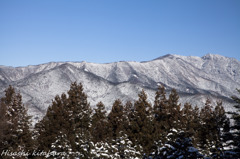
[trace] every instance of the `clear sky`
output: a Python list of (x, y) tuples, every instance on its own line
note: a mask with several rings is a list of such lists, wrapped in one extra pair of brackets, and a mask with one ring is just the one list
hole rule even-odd
[(229, 57), (233, 57), (240, 60), (240, 0), (0, 0), (0, 65), (15, 66), (23, 66), (44, 63), (52, 61), (83, 61), (99, 63), (105, 63), (119, 61), (145, 61), (153, 59), (166, 54), (174, 54), (183, 55), (202, 56), (208, 53), (218, 54)]

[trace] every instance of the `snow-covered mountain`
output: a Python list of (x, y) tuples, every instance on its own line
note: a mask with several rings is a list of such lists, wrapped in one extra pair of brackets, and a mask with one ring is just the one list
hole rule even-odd
[(103, 64), (90, 63), (86, 62), (54, 62), (38, 65), (22, 67), (14, 67), (0, 66), (0, 88), (2, 97), (5, 89), (11, 85), (18, 89), (22, 94), (25, 105), (29, 108), (29, 112), (33, 115), (35, 119), (42, 116), (53, 99), (57, 94), (61, 94), (69, 90), (71, 82), (75, 81), (83, 83), (85, 93), (87, 93), (89, 102), (93, 106), (101, 100), (109, 110), (115, 100), (119, 98), (125, 102), (128, 100), (137, 100), (137, 95), (143, 88), (147, 93), (150, 101), (153, 102), (156, 90), (159, 84), (164, 84), (169, 92), (174, 87), (178, 92), (182, 103), (188, 102), (194, 105), (202, 106), (208, 96), (214, 101), (219, 100), (223, 100), (224, 105), (227, 110), (232, 109), (231, 96), (236, 94), (236, 88), (240, 88), (240, 61), (233, 58), (229, 58), (218, 55), (208, 54), (202, 57), (171, 55), (166, 55), (150, 61), (140, 62), (126, 62), (126, 61)]

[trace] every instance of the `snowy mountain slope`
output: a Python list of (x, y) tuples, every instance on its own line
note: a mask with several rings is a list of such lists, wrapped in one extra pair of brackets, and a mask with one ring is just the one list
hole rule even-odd
[(182, 103), (187, 102), (201, 106), (205, 101), (207, 97), (217, 100), (223, 100), (226, 109), (232, 109), (230, 97), (236, 93), (235, 89), (240, 87), (240, 61), (218, 55), (208, 54), (203, 57), (199, 57), (172, 55), (166, 55), (150, 61), (142, 62), (119, 62), (103, 64), (99, 64), (83, 62), (53, 62), (34, 66), (20, 67), (15, 68), (13, 67), (0, 66), (0, 89), (3, 96), (3, 90), (10, 84), (17, 88), (21, 93), (26, 106), (29, 107), (29, 112), (36, 117), (43, 115), (47, 108), (50, 104), (55, 95), (60, 94), (69, 90), (70, 83), (74, 81), (82, 82), (86, 93), (87, 93), (89, 102), (93, 107), (97, 102), (102, 101), (109, 110), (115, 99), (121, 99), (125, 102), (128, 100), (137, 100), (137, 94), (144, 88), (148, 94), (150, 101), (153, 101), (155, 92), (159, 84), (164, 84), (168, 91), (173, 88), (177, 89), (180, 95)]

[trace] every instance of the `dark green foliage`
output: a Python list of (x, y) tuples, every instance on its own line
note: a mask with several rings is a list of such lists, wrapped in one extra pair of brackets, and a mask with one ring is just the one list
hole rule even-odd
[(134, 110), (131, 121), (130, 126), (131, 132), (131, 136), (130, 136), (132, 141), (136, 142), (136, 144), (141, 145), (146, 153), (150, 153), (152, 149), (153, 143), (153, 133), (152, 114), (152, 109), (151, 105), (147, 100), (147, 96), (143, 89), (139, 94), (139, 98), (138, 101), (135, 102), (134, 106)]
[(201, 109), (200, 114), (200, 120), (201, 120), (200, 128), (198, 132), (199, 137), (198, 135), (199, 140), (198, 142), (198, 146), (203, 154), (210, 155), (210, 149), (213, 145), (213, 141), (216, 139), (215, 136), (216, 133), (214, 132), (216, 131), (214, 122), (213, 113), (213, 108), (209, 99), (207, 99), (204, 107)]
[[(30, 130), (31, 123), (30, 118), (27, 113), (27, 110), (22, 103), (22, 97), (20, 93), (16, 93), (14, 88), (10, 85), (9, 88), (5, 90), (5, 97), (1, 98), (0, 109), (0, 131), (1, 129), (0, 138), (0, 152), (5, 151), (9, 151), (13, 152), (20, 151), (29, 152), (27, 151), (32, 151), (34, 148), (32, 137), (32, 133)], [(3, 158), (7, 158), (7, 156), (2, 156)]]
[[(83, 92), (83, 88), (81, 84), (78, 85), (76, 82), (72, 83), (69, 91), (68, 92), (68, 97), (64, 94), (60, 97), (56, 95), (55, 99), (49, 107), (45, 116), (37, 125), (36, 123), (36, 128), (39, 134), (37, 140), (38, 138), (39, 151), (51, 151), (62, 150), (62, 149), (70, 151), (69, 147), (71, 147), (71, 151), (75, 152), (79, 152), (80, 156), (84, 157), (88, 156), (90, 151), (88, 145), (86, 151), (85, 147), (90, 143), (90, 134), (91, 114), (92, 112), (88, 102), (87, 101), (87, 95)], [(59, 149), (57, 148), (56, 144), (63, 146)], [(65, 145), (62, 143), (66, 143)]]
[(110, 132), (111, 134), (111, 138), (116, 139), (124, 129), (123, 130), (124, 126), (123, 109), (124, 108), (121, 101), (120, 100), (116, 100), (113, 104), (112, 109), (108, 116), (109, 127), (111, 128)]
[(165, 158), (172, 159), (180, 158), (189, 159), (196, 159), (203, 158), (205, 157), (201, 154), (200, 154), (198, 150), (193, 146), (192, 141), (189, 137), (186, 137), (186, 134), (183, 132), (179, 132), (179, 133), (176, 137), (176, 141), (168, 141), (167, 143), (163, 144), (163, 146), (158, 148), (158, 149), (152, 156), (156, 159), (167, 159)]
[[(181, 104), (179, 104), (179, 96), (176, 91), (177, 90), (173, 89), (172, 90), (169, 96), (168, 103), (167, 111), (168, 119), (168, 123), (170, 130), (173, 129), (177, 129), (175, 130), (180, 131), (182, 128), (182, 117), (180, 107)], [(175, 138), (174, 135), (173, 137)]]
[(224, 146), (227, 140), (227, 138), (226, 138), (229, 133), (230, 129), (230, 121), (228, 117), (227, 119), (226, 113), (222, 105), (222, 103), (220, 100), (215, 107), (213, 114), (214, 125), (215, 125), (214, 129), (216, 130), (214, 132), (215, 134), (216, 132), (214, 142), (213, 140), (214, 145), (210, 150), (212, 153), (212, 157), (215, 158), (223, 158), (224, 150)]
[(166, 141), (166, 139), (167, 131), (170, 130), (168, 114), (168, 101), (166, 97), (166, 94), (164, 86), (160, 85), (162, 86), (159, 86), (157, 91), (156, 92), (154, 104), (153, 109), (154, 128), (154, 137), (156, 141), (162, 140), (160, 141), (164, 142)]
[[(157, 90), (153, 107), (148, 101), (147, 95), (144, 90), (140, 91), (138, 100), (133, 103), (129, 101), (124, 105), (119, 98), (115, 101), (109, 114), (107, 115), (104, 104), (99, 102), (93, 112), (87, 100), (87, 96), (83, 91), (83, 86), (74, 82), (67, 93), (60, 96), (56, 96), (49, 107), (43, 119), (35, 125), (34, 136), (30, 130), (30, 118), (22, 103), (21, 95), (14, 90), (11, 86), (5, 91), (5, 97), (1, 98), (0, 109), (0, 150), (23, 151), (65, 152), (65, 158), (138, 158), (145, 156), (142, 158), (202, 158), (206, 156), (210, 158), (237, 158), (239, 155), (239, 123), (240, 99), (234, 95), (233, 99), (236, 103), (235, 107), (237, 111), (233, 113), (232, 117), (234, 121), (234, 125), (230, 128), (230, 121), (226, 115), (222, 102), (217, 102), (216, 106), (212, 105), (209, 98), (201, 109), (186, 102), (182, 108), (179, 100), (179, 96), (175, 89), (172, 90), (167, 98), (165, 88), (161, 85)], [(61, 158), (64, 156), (57, 156), (54, 158)], [(33, 137), (37, 142), (32, 141)]]
[(182, 117), (181, 121), (182, 129), (189, 137), (192, 137), (194, 146), (196, 146), (195, 142), (197, 137), (197, 132), (199, 129), (200, 120), (199, 115), (199, 111), (198, 107), (193, 108), (189, 103), (185, 103), (183, 108), (182, 111)]
[(103, 103), (101, 102), (99, 102), (96, 106), (98, 107), (95, 110), (95, 112), (92, 117), (92, 121), (91, 132), (93, 140), (94, 143), (104, 141), (106, 140), (108, 136), (111, 131), (109, 127), (108, 126), (108, 121), (107, 119), (105, 107)]
[(56, 96), (54, 101), (52, 101), (52, 105), (50, 106), (49, 107), (45, 116), (40, 122), (35, 125), (37, 126), (35, 126), (39, 134), (38, 138), (39, 150), (42, 150), (47, 151), (51, 149), (51, 145), (56, 141), (57, 136), (61, 136), (62, 132), (64, 134), (70, 135), (71, 127), (69, 120), (69, 115), (67, 109), (67, 104), (66, 95), (64, 94), (63, 93), (61, 97), (57, 96)]
[(200, 118), (199, 129), (196, 129), (196, 135), (197, 133), (196, 140), (197, 146), (200, 150), (201, 152), (207, 156), (211, 156), (213, 158), (222, 158), (225, 150), (224, 147), (228, 139), (227, 140), (228, 133), (229, 135), (230, 122), (226, 115), (225, 111), (222, 105), (222, 102), (217, 102), (217, 104), (214, 109), (209, 99), (208, 98), (205, 104), (205, 105), (201, 110), (200, 114)]
[[(238, 96), (232, 96), (232, 98), (236, 104), (234, 106), (236, 109), (237, 110), (233, 113), (232, 111), (232, 119), (234, 120), (234, 124), (232, 128), (233, 132), (233, 138), (232, 136), (234, 143), (233, 142), (234, 147), (234, 151), (236, 154), (236, 156), (240, 156), (240, 97)], [(237, 89), (238, 94), (240, 95), (240, 89)]]
[(72, 132), (70, 138), (70, 142), (74, 152), (79, 151), (79, 150), (85, 153), (82, 146), (88, 144), (90, 141), (90, 131), (91, 117), (92, 111), (89, 104), (87, 100), (87, 95), (83, 92), (83, 88), (82, 84), (78, 84), (75, 82), (71, 84), (70, 89), (68, 92), (68, 97), (67, 102), (68, 100), (68, 107), (67, 105), (69, 115), (69, 119), (71, 126), (71, 128), (70, 128)]

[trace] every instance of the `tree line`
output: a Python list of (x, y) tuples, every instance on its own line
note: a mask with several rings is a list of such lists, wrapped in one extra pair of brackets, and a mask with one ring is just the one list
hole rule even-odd
[[(176, 90), (172, 89), (168, 97), (164, 86), (159, 86), (155, 96), (154, 104), (151, 105), (144, 90), (139, 93), (137, 101), (129, 101), (124, 104), (119, 98), (113, 103), (111, 111), (107, 114), (105, 106), (102, 102), (98, 103), (95, 108), (91, 108), (83, 89), (83, 85), (73, 82), (67, 94), (58, 95), (54, 98), (45, 115), (35, 126), (31, 126), (31, 117), (27, 114), (27, 110), (22, 103), (22, 95), (11, 86), (5, 90), (5, 95), (0, 102), (0, 158), (106, 158), (147, 158), (151, 159), (178, 158), (238, 158), (240, 154), (240, 98), (236, 96), (231, 97), (236, 103), (235, 107), (237, 111), (231, 113), (231, 120), (227, 115), (223, 107), (223, 103), (219, 101), (214, 106), (209, 99), (206, 99), (205, 105), (201, 107), (194, 106), (186, 102), (182, 107), (179, 101), (179, 96)], [(233, 121), (231, 125), (230, 120)]]

